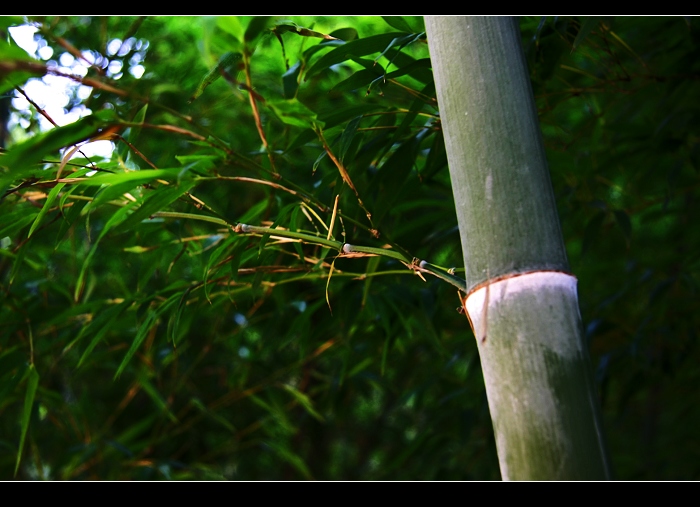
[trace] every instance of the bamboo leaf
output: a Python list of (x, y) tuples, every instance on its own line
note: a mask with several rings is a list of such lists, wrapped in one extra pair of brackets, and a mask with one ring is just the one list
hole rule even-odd
[[(374, 257), (370, 257), (367, 263), (366, 274), (370, 274), (375, 273), (378, 267), (381, 257), (378, 256)], [(364, 282), (363, 294), (362, 299), (361, 307), (364, 308), (366, 304), (369, 291), (371, 285), (374, 277), (370, 276), (367, 276)]]
[[(228, 52), (220, 58), (216, 66), (205, 75), (188, 102), (191, 103), (201, 95), (207, 87), (220, 78), (224, 71), (228, 72), (242, 60), (242, 54), (238, 52)], [(234, 71), (234, 75), (238, 72), (237, 71)]]
[(306, 479), (310, 480), (312, 479), (312, 475), (303, 459), (300, 456), (289, 449), (284, 445), (270, 440), (266, 442), (283, 460), (287, 462), (300, 472)]
[(596, 28), (601, 18), (593, 16), (589, 17), (584, 17), (581, 21), (581, 26), (577, 35), (573, 43), (572, 52), (576, 50), (579, 45), (581, 44), (594, 28)]
[(266, 27), (269, 21), (270, 16), (256, 16), (251, 19), (244, 35), (244, 40), (246, 43), (250, 43), (259, 36)]
[(424, 166), (420, 174), (422, 181), (429, 181), (439, 171), (447, 167), (447, 157), (442, 129), (434, 135), (433, 142)]
[(29, 238), (40, 224), (42, 219), (48, 212), (59, 193), (65, 185), (65, 184), (60, 183), (55, 185), (49, 193), (46, 199), (42, 208), (36, 217), (28, 233)]
[(122, 312), (132, 304), (132, 301), (128, 300), (101, 312), (90, 325), (82, 328), (76, 341), (83, 337), (84, 334), (90, 334), (96, 330), (95, 334), (78, 361), (76, 368), (80, 368), (81, 366), (90, 355), (94, 349), (103, 339), (107, 332), (111, 330), (113, 325)]
[(176, 342), (177, 333), (181, 316), (183, 310), (186, 305), (187, 298), (191, 291), (196, 288), (196, 285), (192, 285), (183, 292), (179, 302), (178, 306), (170, 320), (169, 324), (168, 335), (171, 341), (175, 346)]
[(400, 16), (381, 16), (384, 21), (390, 26), (400, 31), (409, 33), (413, 32), (413, 31), (406, 21)]
[(281, 34), (289, 32), (305, 37), (322, 38), (328, 40), (336, 39), (334, 37), (302, 27), (291, 21), (286, 21), (277, 24), (271, 30), (273, 33), (281, 35)]
[(0, 159), (0, 166), (4, 167), (10, 171), (0, 177), (0, 190), (12, 181), (32, 172), (40, 170), (36, 165), (48, 155), (56, 152), (62, 148), (81, 142), (97, 134), (99, 129), (114, 124), (117, 119), (113, 110), (102, 110), (63, 127), (58, 127), (33, 137), (9, 149)]
[(282, 387), (296, 399), (303, 407), (307, 412), (321, 423), (325, 422), (325, 420), (321, 414), (320, 414), (314, 409), (312, 400), (304, 393), (300, 391), (292, 386), (287, 384), (283, 384)]
[(26, 209), (20, 209), (10, 212), (5, 212), (0, 215), (0, 238), (2, 238), (13, 235), (31, 222), (36, 220), (39, 211), (24, 208)]
[(206, 299), (211, 302), (209, 299), (209, 279), (211, 272), (213, 266), (217, 264), (220, 259), (230, 250), (232, 246), (235, 246), (239, 238), (239, 236), (229, 235), (221, 244), (217, 246), (208, 259), (204, 269), (203, 276), (204, 290)]
[(267, 101), (266, 104), (274, 111), (277, 116), (283, 123), (304, 128), (309, 128), (318, 125), (323, 126), (323, 123), (317, 119), (316, 114), (295, 98), (283, 100)]
[(39, 375), (33, 364), (30, 364), (28, 372), (28, 380), (21, 423), (21, 432), (14, 473), (16, 476), (21, 460), (22, 452), (30, 422), (34, 400), (39, 381)]
[(373, 70), (362, 69), (354, 73), (346, 79), (336, 84), (332, 89), (332, 91), (349, 91), (365, 87), (378, 78), (383, 77), (379, 70), (381, 69)]
[[(301, 223), (303, 214), (301, 210), (302, 208), (300, 204), (294, 208), (291, 214), (290, 221), (290, 230), (298, 232), (301, 228)], [(303, 251), (301, 242), (294, 242), (293, 244), (297, 254), (300, 260), (303, 261), (305, 257)]]
[(179, 294), (175, 294), (164, 302), (155, 310), (149, 308), (146, 318), (140, 327), (130, 347), (119, 366), (113, 378), (115, 380), (120, 376), (122, 372), (141, 345), (152, 327), (157, 324), (157, 320), (162, 313), (166, 311), (178, 300)]
[(181, 171), (180, 167), (171, 169), (142, 170), (111, 174), (102, 174), (83, 179), (78, 182), (81, 185), (93, 186), (106, 184), (115, 185), (128, 182), (131, 183), (142, 184), (157, 179), (175, 179)]
[(390, 33), (386, 34), (381, 34), (348, 42), (334, 49), (320, 58), (311, 68), (307, 74), (307, 79), (335, 64), (341, 63), (353, 57), (364, 56), (386, 50), (387, 46), (392, 43), (395, 39), (405, 36), (405, 33)]
[(144, 200), (142, 205), (138, 208), (127, 218), (118, 224), (117, 228), (122, 231), (130, 228), (148, 218), (155, 213), (163, 209), (188, 191), (195, 185), (194, 181), (180, 182), (180, 185), (172, 185), (167, 188), (159, 188)]
[(329, 34), (337, 39), (341, 39), (343, 41), (347, 42), (355, 40), (358, 38), (358, 34), (357, 30), (353, 27), (346, 27), (348, 28), (343, 28), (335, 30)]
[[(415, 164), (419, 143), (416, 138), (411, 138), (402, 144), (389, 158), (381, 167), (373, 181), (371, 187), (377, 189), (380, 193), (381, 197), (376, 204), (374, 215), (378, 224), (384, 216), (392, 207), (400, 195), (400, 188)], [(389, 188), (393, 189), (389, 192), (385, 191)]]
[(424, 77), (423, 75), (426, 71), (430, 74), (429, 70), (432, 66), (431, 60), (427, 58), (416, 60), (406, 65), (402, 66), (396, 70), (391, 72), (386, 75), (387, 80), (396, 78), (405, 75), (410, 75), (420, 81), (427, 83), (428, 81), (423, 81)]
[(318, 114), (318, 119), (325, 123), (325, 129), (329, 129), (347, 121), (357, 116), (384, 110), (386, 105), (378, 104), (359, 104), (357, 105), (351, 106), (339, 109), (330, 110), (324, 113)]
[(409, 44), (415, 41), (424, 36), (424, 34), (409, 34), (394, 38), (380, 54), (379, 56), (375, 58), (375, 63), (382, 57), (390, 50), (396, 46), (399, 46), (399, 51), (404, 47)]
[(354, 119), (350, 121), (346, 127), (341, 135), (339, 142), (338, 156), (341, 161), (344, 161), (345, 157), (352, 142), (355, 136), (361, 120), (362, 120), (362, 116), (359, 116)]
[(283, 85), (284, 97), (287, 99), (291, 99), (295, 98), (298, 88), (298, 80), (301, 69), (301, 61), (298, 61), (284, 73), (282, 77)]
[(219, 16), (216, 20), (217, 26), (232, 36), (239, 41), (243, 40), (244, 35), (245, 31), (239, 20), (238, 16)]
[(147, 377), (146, 373), (142, 369), (137, 376), (140, 385), (146, 393), (161, 411), (166, 413), (169, 419), (174, 423), (178, 423), (177, 419), (166, 402), (162, 397), (156, 388)]

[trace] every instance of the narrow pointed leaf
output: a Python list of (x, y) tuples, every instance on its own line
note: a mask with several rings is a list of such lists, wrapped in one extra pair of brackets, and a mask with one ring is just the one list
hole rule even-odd
[(405, 32), (411, 33), (413, 31), (406, 21), (400, 16), (381, 16), (384, 21), (390, 26), (400, 31)]
[(311, 68), (307, 74), (307, 79), (335, 64), (341, 63), (349, 59), (354, 56), (358, 57), (380, 52), (384, 51), (390, 43), (397, 38), (405, 36), (405, 33), (390, 33), (372, 36), (348, 42), (334, 49), (320, 58)]
[(33, 405), (39, 381), (39, 375), (33, 364), (29, 366), (27, 389), (26, 391), (21, 423), (21, 431), (14, 473), (16, 475), (21, 461), (21, 457), (25, 441), (31, 418)]

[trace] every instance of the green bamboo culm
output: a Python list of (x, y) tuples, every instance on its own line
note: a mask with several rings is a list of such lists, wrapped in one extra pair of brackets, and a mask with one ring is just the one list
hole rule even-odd
[(575, 278), (570, 275), (532, 92), (516, 19), (511, 18), (457, 17), (425, 17), (425, 21), (464, 256), (467, 290), (466, 308), (478, 343), (502, 476), (506, 480), (599, 480), (610, 476), (603, 440), (598, 403), (587, 351), (583, 341)]

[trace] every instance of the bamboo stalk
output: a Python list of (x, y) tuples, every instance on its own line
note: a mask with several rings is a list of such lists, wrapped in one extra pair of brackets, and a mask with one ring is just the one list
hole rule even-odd
[(425, 20), (465, 262), (467, 295), (465, 307), (477, 339), (503, 480), (608, 479), (609, 475), (597, 403), (578, 307), (575, 278), (570, 275), (535, 107), (516, 20), (511, 18), (449, 17), (429, 17)]

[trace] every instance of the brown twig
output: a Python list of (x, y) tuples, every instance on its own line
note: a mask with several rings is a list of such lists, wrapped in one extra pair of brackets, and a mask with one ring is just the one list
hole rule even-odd
[(88, 61), (76, 47), (71, 44), (65, 39), (59, 36), (56, 36), (45, 30), (42, 34), (48, 36), (53, 39), (67, 51), (77, 59), (82, 61), (86, 63), (92, 68), (100, 75), (104, 75), (105, 71), (100, 67)]
[(150, 166), (154, 169), (158, 169), (150, 160), (131, 143), (124, 138), (120, 135), (116, 134), (115, 136), (120, 140), (126, 144), (129, 148), (141, 158)]
[(249, 92), (249, 98), (253, 115), (258, 132), (269, 159), (273, 173), (277, 174), (278, 172), (275, 166), (273, 156), (265, 135), (261, 120), (256, 101), (256, 96), (261, 98), (258, 94), (252, 92), (252, 81), (250, 71), (250, 56), (246, 48), (243, 53), (244, 69), (246, 80), (247, 91)]
[(324, 137), (321, 129), (317, 127), (316, 133), (323, 145), (324, 149), (329, 157), (337, 167), (342, 178), (354, 192), (357, 198), (360, 207), (364, 210), (372, 228), (374, 228), (371, 217), (371, 213), (367, 210), (362, 201), (356, 188), (351, 180), (347, 170), (339, 159), (335, 156)]
[(27, 95), (21, 87), (15, 85), (15, 88), (39, 113), (43, 116), (55, 127), (59, 127), (59, 125), (49, 116), (47, 112), (43, 109)]
[(193, 138), (199, 141), (207, 141), (206, 138), (196, 133), (189, 130), (171, 125), (158, 125), (156, 124), (142, 123), (125, 122), (120, 124), (125, 127), (134, 127), (147, 128), (172, 132), (188, 136)]
[[(58, 128), (59, 126), (48, 114), (45, 110), (38, 106), (38, 104), (31, 99), (24, 91), (21, 87), (15, 85), (15, 88), (19, 93), (23, 95), (28, 102), (43, 116), (50, 122), (53, 126)], [(77, 150), (82, 156), (92, 164), (91, 167), (96, 170), (95, 166), (89, 158), (82, 150)]]

